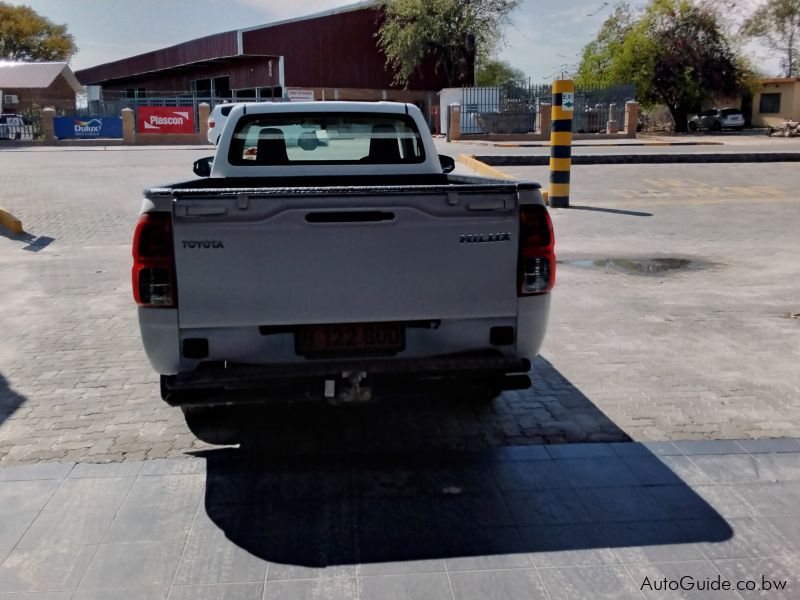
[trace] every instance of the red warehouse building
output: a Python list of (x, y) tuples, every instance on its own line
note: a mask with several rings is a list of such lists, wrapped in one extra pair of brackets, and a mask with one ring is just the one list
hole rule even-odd
[(175, 96), (191, 94), (221, 98), (268, 98), (285, 96), (329, 100), (390, 100), (415, 102), (427, 113), (437, 101), (435, 93), (448, 85), (444, 73), (437, 71), (432, 55), (418, 68), (405, 89), (392, 84), (393, 72), (385, 66), (385, 56), (377, 46), (376, 37), (383, 15), (380, 5), (372, 1), (357, 4), (300, 18), (212, 35), (162, 49), (78, 71), (76, 75), (83, 85), (101, 86), (104, 93), (115, 92), (132, 97)]

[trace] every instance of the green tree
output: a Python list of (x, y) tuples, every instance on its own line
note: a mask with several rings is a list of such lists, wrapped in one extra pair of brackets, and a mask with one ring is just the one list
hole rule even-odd
[(625, 43), (633, 31), (637, 18), (630, 5), (626, 3), (621, 3), (616, 6), (613, 12), (602, 25), (595, 39), (584, 47), (579, 65), (575, 77), (576, 84), (583, 87), (604, 87), (620, 83), (632, 83), (630, 69), (633, 57), (624, 55), (637, 44)]
[(66, 25), (59, 25), (40, 15), (28, 6), (16, 6), (0, 1), (0, 57), (11, 61), (57, 61), (69, 59), (77, 50), (72, 35), (67, 32)]
[(475, 85), (480, 86), (500, 86), (509, 84), (526, 79), (525, 75), (522, 71), (511, 66), (507, 61), (503, 61), (496, 59), (481, 60), (475, 70)]
[(715, 12), (703, 5), (693, 3), (688, 0), (651, 0), (642, 13), (634, 13), (626, 7), (621, 7), (606, 21), (596, 39), (586, 47), (578, 71), (578, 83), (586, 85), (636, 84), (638, 97), (647, 105), (665, 104), (672, 115), (677, 131), (686, 131), (688, 114), (700, 109), (703, 102), (716, 97), (733, 95), (741, 91), (745, 78), (742, 63), (724, 33)]
[(385, 5), (385, 19), (377, 33), (378, 45), (387, 57), (387, 65), (395, 72), (394, 83), (405, 85), (420, 63), (429, 55), (435, 55), (438, 68), (444, 71), (449, 86), (456, 87), (470, 83), (478, 56), (489, 55), (497, 46), (502, 37), (502, 27), (508, 20), (509, 13), (520, 4), (520, 0), (388, 0)]
[(780, 65), (786, 77), (798, 76), (800, 72), (800, 0), (769, 0), (762, 5), (743, 23), (742, 32), (745, 36), (759, 40), (780, 56)]

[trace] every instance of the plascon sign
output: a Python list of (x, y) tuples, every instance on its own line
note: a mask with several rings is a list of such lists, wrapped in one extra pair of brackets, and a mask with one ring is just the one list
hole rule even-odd
[(191, 133), (195, 132), (193, 107), (156, 107), (140, 106), (138, 110), (138, 134), (160, 134)]

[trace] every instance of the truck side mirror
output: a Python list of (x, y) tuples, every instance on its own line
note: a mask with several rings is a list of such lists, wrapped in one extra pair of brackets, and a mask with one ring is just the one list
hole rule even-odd
[(196, 160), (193, 164), (193, 171), (197, 176), (202, 177), (209, 177), (211, 173), (211, 168), (213, 161), (213, 157), (207, 157)]
[(455, 168), (455, 162), (453, 158), (449, 156), (443, 155), (439, 155), (439, 161), (442, 168), (442, 173), (448, 173), (452, 172)]

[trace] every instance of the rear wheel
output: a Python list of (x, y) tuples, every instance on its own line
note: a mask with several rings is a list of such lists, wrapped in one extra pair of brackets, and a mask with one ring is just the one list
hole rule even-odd
[(692, 131), (697, 131), (698, 127), (696, 122), (692, 121), (690, 121), (688, 125), (689, 130)]
[(242, 434), (241, 424), (237, 424), (234, 407), (225, 406), (215, 406), (211, 407), (182, 407), (186, 424), (192, 433), (200, 440), (210, 444), (219, 445), (230, 445), (240, 443)]
[(719, 121), (715, 121), (712, 126), (712, 130), (716, 132), (721, 132), (723, 129), (722, 125)]

